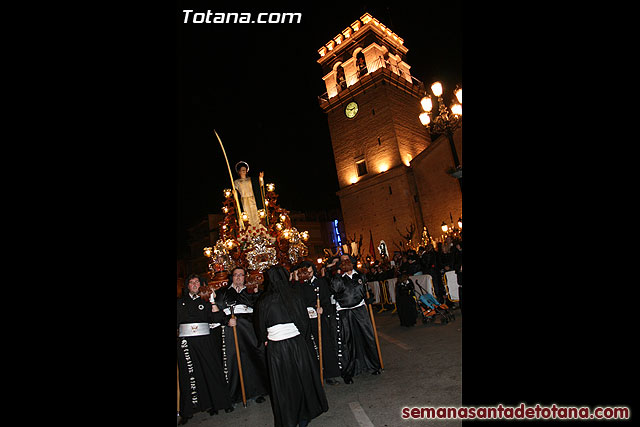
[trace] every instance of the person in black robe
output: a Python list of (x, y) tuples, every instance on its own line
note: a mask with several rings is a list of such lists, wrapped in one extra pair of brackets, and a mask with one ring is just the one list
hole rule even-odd
[(310, 344), (310, 324), (307, 311), (300, 293), (293, 289), (289, 280), (289, 273), (282, 266), (275, 266), (268, 269), (265, 274), (266, 290), (257, 303), (255, 317), (255, 328), (257, 337), (266, 347), (267, 363), (271, 387), (270, 399), (276, 427), (285, 427), (306, 426), (310, 420), (328, 410), (328, 403), (320, 379), (319, 364)]
[(400, 277), (396, 285), (396, 303), (397, 311), (401, 326), (410, 327), (416, 325), (417, 314), (416, 301), (414, 297), (414, 284), (405, 272)]
[[(232, 402), (237, 403), (242, 401), (242, 394), (234, 340), (233, 327), (235, 323), (241, 360), (246, 399), (255, 398), (255, 403), (262, 403), (269, 391), (269, 385), (266, 370), (265, 348), (263, 343), (257, 339), (253, 324), (253, 311), (255, 303), (260, 296), (260, 292), (250, 294), (244, 284), (246, 272), (241, 268), (235, 268), (231, 273), (233, 282), (227, 287), (218, 291), (216, 297), (216, 303), (226, 316), (223, 322), (222, 336), (223, 346), (222, 350), (224, 372), (230, 387)], [(231, 306), (234, 306), (235, 322), (231, 317)]]
[(407, 253), (407, 268), (406, 272), (408, 276), (412, 276), (417, 274), (421, 272), (421, 264), (419, 258), (414, 250), (409, 250)]
[[(224, 372), (224, 362), (222, 355), (223, 351), (222, 330), (224, 325), (222, 322), (226, 321), (225, 313), (220, 310), (221, 316), (216, 318), (216, 321), (209, 324), (210, 330), (209, 336), (212, 342), (214, 350), (214, 356), (223, 368), (223, 374)], [(211, 293), (208, 298), (211, 304), (216, 306), (219, 311), (215, 301), (216, 292), (211, 288)], [(206, 299), (208, 293), (201, 288), (200, 296)], [(229, 409), (233, 412), (233, 406)], [(226, 412), (230, 412), (229, 410), (225, 410)], [(225, 380), (226, 382), (226, 375)]]
[(219, 359), (215, 357), (216, 350), (210, 337), (210, 323), (221, 322), (224, 317), (217, 307), (213, 307), (210, 302), (202, 299), (198, 294), (200, 287), (206, 284), (205, 280), (197, 275), (190, 275), (185, 282), (185, 288), (177, 301), (177, 324), (178, 332), (177, 349), (180, 393), (180, 424), (186, 424), (195, 412), (208, 410), (211, 415), (217, 414), (219, 409), (225, 409), (227, 413), (233, 410), (228, 388)]
[(463, 282), (462, 259), (462, 241), (455, 241), (453, 256), (453, 266), (456, 273), (458, 285), (458, 297), (459, 295), (458, 307), (462, 314), (462, 288)]
[[(440, 268), (440, 279), (439, 283), (440, 287), (440, 294), (436, 295), (439, 301), (446, 304), (449, 300), (449, 304), (452, 304), (449, 299), (447, 291), (444, 285), (446, 281), (445, 277), (446, 273), (452, 270), (453, 254), (451, 250), (452, 246), (453, 246), (451, 237), (447, 236), (445, 239), (444, 243), (438, 242), (438, 250), (437, 255)], [(438, 289), (436, 289), (436, 294), (438, 293)]]
[[(335, 349), (335, 338), (330, 327), (329, 317), (335, 309), (331, 303), (329, 287), (326, 279), (317, 277), (317, 272), (313, 263), (309, 261), (304, 261), (296, 266), (296, 280), (292, 283), (301, 291), (303, 300), (309, 314), (311, 330), (311, 334), (316, 352), (319, 351), (318, 332), (318, 315), (320, 315), (321, 321), (323, 368), (323, 375), (327, 384), (332, 385), (340, 384), (335, 378), (340, 376), (340, 369), (338, 365), (337, 353)], [(318, 295), (320, 300), (320, 308), (317, 307)]]
[(354, 270), (353, 265), (355, 260), (348, 255), (342, 255), (340, 259), (340, 267), (330, 281), (330, 289), (336, 301), (336, 330), (338, 361), (345, 384), (353, 384), (353, 377), (363, 372), (368, 371), (375, 375), (380, 374), (381, 365), (378, 357), (374, 333), (367, 305), (373, 301), (373, 296), (366, 300), (366, 277)]

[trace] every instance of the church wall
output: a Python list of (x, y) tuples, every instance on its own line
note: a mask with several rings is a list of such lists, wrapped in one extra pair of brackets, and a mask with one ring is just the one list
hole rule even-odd
[[(433, 239), (442, 235), (441, 225), (444, 220), (450, 226), (450, 212), (455, 223), (462, 214), (462, 199), (459, 185), (456, 179), (447, 174), (446, 171), (454, 166), (453, 160), (449, 143), (446, 137), (442, 136), (432, 143), (430, 147), (419, 155), (410, 163), (415, 179), (424, 221)], [(458, 129), (454, 136), (454, 140), (458, 156), (462, 164), (462, 130)]]
[(389, 106), (392, 114), (394, 127), (402, 163), (407, 164), (427, 147), (427, 142), (429, 138), (428, 132), (418, 119), (419, 115), (422, 111), (418, 97), (397, 89), (391, 85), (387, 84), (385, 88)]
[(394, 241), (399, 245), (403, 240), (396, 228), (405, 235), (405, 229), (413, 223), (416, 227), (416, 237), (420, 234), (420, 219), (416, 218), (417, 202), (415, 201), (411, 183), (412, 177), (409, 168), (402, 165), (398, 167), (348, 188), (339, 191), (340, 200), (344, 221), (346, 234), (351, 240), (355, 233), (357, 241), (362, 234), (364, 250), (360, 253), (366, 256), (369, 246), (369, 230), (371, 230), (375, 247), (377, 247), (381, 239), (386, 241), (390, 253), (399, 249), (394, 245)]
[(356, 160), (360, 156), (364, 156), (369, 174), (379, 173), (385, 167), (389, 169), (400, 164), (401, 160), (394, 128), (388, 124), (393, 121), (391, 106), (383, 87), (378, 82), (377, 87), (366, 90), (352, 98), (359, 104), (359, 113), (352, 119), (348, 119), (344, 113), (344, 109), (350, 100), (345, 101), (341, 107), (332, 110), (328, 114), (329, 125), (340, 189), (349, 186), (354, 178), (359, 180), (357, 175)]

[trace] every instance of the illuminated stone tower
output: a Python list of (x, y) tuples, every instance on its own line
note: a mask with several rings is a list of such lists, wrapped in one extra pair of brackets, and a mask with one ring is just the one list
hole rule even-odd
[(416, 229), (415, 238), (419, 238), (423, 223), (419, 193), (410, 162), (431, 144), (427, 130), (418, 119), (421, 109), (419, 101), (424, 94), (424, 84), (411, 76), (410, 67), (404, 60), (408, 50), (404, 45), (404, 40), (367, 13), (318, 49), (320, 57), (317, 61), (322, 67), (327, 92), (319, 97), (320, 106), (327, 115), (340, 189), (337, 193), (340, 199), (346, 232), (349, 237), (363, 235), (363, 245), (369, 246), (369, 229), (372, 233), (375, 247), (383, 238), (392, 252), (395, 248), (391, 242), (402, 240), (397, 230), (404, 232), (412, 223)]

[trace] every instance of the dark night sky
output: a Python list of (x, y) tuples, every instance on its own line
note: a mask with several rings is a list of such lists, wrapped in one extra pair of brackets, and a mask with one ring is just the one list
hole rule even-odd
[[(178, 117), (177, 165), (178, 193), (178, 246), (184, 245), (184, 230), (210, 213), (219, 213), (223, 199), (222, 190), (231, 186), (222, 152), (212, 130), (216, 129), (224, 144), (231, 167), (239, 160), (246, 160), (251, 166), (250, 175), (264, 169), (267, 182), (276, 183), (280, 205), (289, 210), (311, 210), (340, 206), (336, 193), (338, 186), (327, 120), (316, 98), (326, 91), (317, 52), (320, 47), (367, 11), (405, 40), (404, 44), (409, 50), (405, 60), (410, 65), (413, 76), (426, 83), (439, 79), (445, 84), (445, 91), (462, 80), (461, 2), (425, 2), (417, 7), (390, 2), (383, 6), (354, 2), (344, 2), (329, 11), (325, 3), (313, 5), (294, 4), (277, 8), (271, 4), (258, 6), (237, 2), (182, 1), (177, 7), (178, 36), (177, 51), (178, 73), (177, 91)], [(184, 24), (182, 9), (192, 9), (197, 12), (250, 12), (256, 15), (261, 12), (301, 12), (301, 24)]]
[[(254, 173), (264, 169), (268, 181), (276, 183), (282, 207), (293, 211), (339, 204), (335, 195), (338, 188), (327, 120), (316, 100), (325, 90), (316, 50), (367, 11), (404, 39), (412, 75), (427, 84), (438, 78), (449, 92), (460, 81), (465, 87), (465, 283), (490, 285), (464, 287), (466, 325), (462, 335), (464, 351), (464, 404), (553, 402), (586, 405), (633, 405), (626, 388), (619, 383), (635, 360), (624, 344), (629, 342), (627, 329), (615, 326), (630, 324), (631, 302), (610, 290), (604, 293), (614, 299), (616, 323), (593, 321), (593, 296), (602, 294), (601, 271), (624, 272), (635, 260), (633, 226), (602, 236), (597, 231), (609, 229), (630, 215), (634, 178), (633, 159), (624, 158), (624, 143), (634, 141), (625, 116), (608, 116), (594, 106), (594, 96), (613, 97), (613, 106), (626, 106), (635, 75), (619, 74), (631, 68), (617, 62), (631, 57), (634, 22), (624, 23), (626, 8), (563, 4), (559, 2), (525, 3), (466, 2), (465, 7), (465, 78), (462, 82), (462, 13), (459, 1), (386, 2), (383, 6), (348, 1), (296, 2), (287, 6), (251, 5), (235, 1), (182, 1), (175, 7), (177, 76), (177, 123), (176, 159), (178, 244), (184, 243), (184, 230), (209, 213), (221, 212), (222, 190), (230, 186), (227, 168), (212, 129), (219, 132), (233, 166), (238, 160), (248, 160)], [(302, 12), (302, 24), (182, 24), (182, 9), (219, 12)], [(144, 246), (156, 279), (162, 266), (171, 270), (164, 277), (175, 275), (172, 262), (158, 262), (145, 239)], [(549, 295), (560, 316), (540, 315), (539, 299), (531, 295)], [(157, 85), (159, 110), (164, 110), (163, 89), (173, 90), (170, 80)], [(609, 368), (589, 371), (589, 382), (578, 359)], [(148, 63), (146, 52), (126, 36), (126, 43)], [(605, 337), (617, 350), (606, 345), (594, 346), (594, 337)], [(500, 321), (486, 315), (487, 307), (500, 309)], [(121, 74), (121, 50), (115, 49), (116, 74)], [(121, 251), (115, 251), (114, 265), (122, 264)], [(529, 355), (532, 362), (523, 365), (523, 359), (512, 355)], [(160, 43), (145, 32), (145, 42)], [(136, 251), (130, 265), (141, 264)], [(495, 357), (473, 353), (474, 347)], [(138, 199), (139, 188), (134, 186), (132, 199)], [(130, 234), (139, 234), (139, 221)]]

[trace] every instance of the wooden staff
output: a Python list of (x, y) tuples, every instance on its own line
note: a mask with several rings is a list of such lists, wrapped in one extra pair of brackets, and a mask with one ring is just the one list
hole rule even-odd
[(319, 287), (315, 287), (317, 297), (316, 306), (317, 319), (318, 327), (318, 339), (319, 355), (320, 377), (322, 386), (324, 387), (323, 374), (323, 363), (322, 346), (321, 319), (321, 315), (317, 311), (319, 307), (320, 309)]
[[(383, 370), (384, 370), (383, 360), (382, 359), (377, 330), (374, 318), (373, 310), (371, 304), (367, 304), (369, 309), (370, 316), (373, 328), (377, 351), (382, 371)], [(366, 292), (366, 296), (368, 300), (369, 298), (369, 292), (367, 288)]]
[(386, 280), (385, 280), (377, 282), (379, 283), (380, 292), (381, 296), (380, 298), (381, 302), (381, 308), (378, 312), (378, 314), (382, 312), (387, 310), (385, 307), (385, 303), (391, 304), (387, 295)]
[[(242, 395), (243, 405), (245, 408), (247, 407), (245, 390), (241, 360), (238, 342), (236, 327), (234, 325), (232, 328), (234, 337), (235, 347), (239, 373), (240, 382)], [(231, 319), (236, 319), (234, 312), (234, 305), (230, 305), (231, 313)]]

